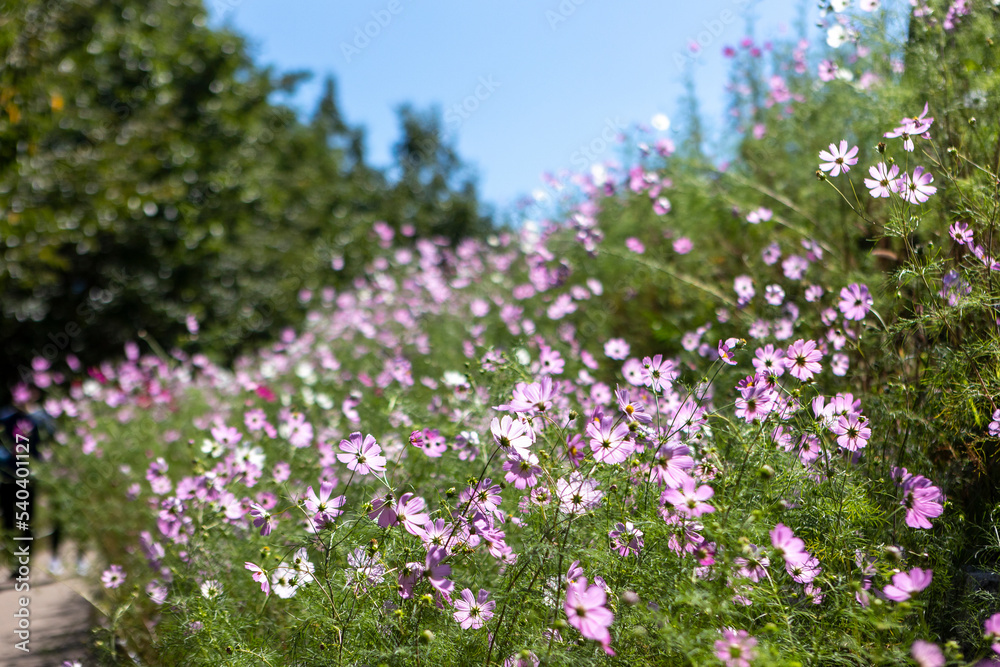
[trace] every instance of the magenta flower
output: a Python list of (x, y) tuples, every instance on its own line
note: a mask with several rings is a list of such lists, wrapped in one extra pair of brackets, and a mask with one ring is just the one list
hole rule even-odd
[(514, 484), (515, 488), (522, 489), (534, 487), (537, 483), (537, 476), (543, 472), (542, 468), (538, 466), (539, 460), (537, 456), (529, 453), (526, 458), (521, 458), (514, 455), (509, 455), (508, 460), (504, 462), (503, 469), (506, 473), (504, 479), (509, 484)]
[(506, 659), (503, 664), (503, 667), (539, 667), (540, 661), (536, 654), (530, 651), (522, 650), (521, 652), (513, 654)]
[(650, 470), (650, 481), (671, 488), (679, 488), (688, 476), (687, 471), (694, 467), (694, 461), (690, 454), (690, 448), (684, 444), (667, 442), (661, 446), (657, 452)]
[(974, 237), (972, 230), (970, 230), (968, 224), (963, 222), (955, 222), (949, 228), (949, 234), (954, 241), (960, 245), (969, 245), (970, 247), (973, 245)]
[(429, 582), (436, 591), (446, 600), (450, 602), (451, 598), (451, 593), (454, 589), (454, 583), (447, 578), (451, 573), (451, 565), (441, 562), (447, 557), (447, 550), (442, 547), (432, 547), (428, 552), (425, 559), (424, 573), (427, 577)]
[(514, 419), (505, 414), (501, 419), (493, 418), (491, 425), (491, 430), (495, 443), (508, 453), (515, 452), (523, 459), (529, 456), (528, 448), (533, 444), (534, 438), (529, 426), (518, 419)]
[(626, 557), (632, 554), (637, 554), (642, 548), (644, 544), (643, 537), (644, 533), (630, 522), (623, 524), (620, 522), (615, 524), (615, 529), (609, 532), (609, 536), (612, 550), (617, 551), (622, 557)]
[(869, 167), (869, 174), (873, 177), (864, 179), (865, 186), (870, 189), (870, 195), (874, 198), (889, 198), (892, 193), (897, 192), (899, 168), (895, 165), (888, 167), (882, 161), (875, 166)]
[(819, 151), (819, 158), (824, 161), (819, 165), (821, 170), (825, 172), (829, 172), (832, 177), (840, 176), (841, 171), (845, 173), (849, 171), (851, 166), (857, 164), (858, 147), (854, 146), (848, 150), (848, 144), (846, 140), (841, 140), (839, 147), (834, 144), (830, 144), (829, 151)]
[(665, 389), (669, 389), (678, 374), (673, 361), (668, 359), (664, 360), (663, 355), (658, 354), (652, 357), (644, 357), (642, 361), (642, 369), (640, 373), (641, 380), (644, 385), (657, 393)]
[(934, 120), (933, 118), (925, 118), (928, 111), (928, 106), (926, 103), (924, 109), (920, 116), (915, 118), (905, 118), (901, 120), (901, 125), (884, 134), (884, 138), (902, 138), (904, 141), (904, 150), (908, 152), (913, 152), (915, 148), (912, 137), (924, 134), (928, 131)]
[(862, 284), (854, 283), (841, 289), (840, 295), (841, 301), (837, 306), (846, 319), (857, 321), (863, 320), (873, 304), (873, 300), (866, 285)]
[(883, 590), (885, 597), (894, 601), (901, 602), (909, 599), (914, 594), (926, 589), (932, 581), (932, 571), (914, 568), (907, 572), (900, 572), (892, 576), (892, 583)]
[(809, 584), (817, 577), (822, 570), (816, 557), (808, 554), (807, 559), (793, 562), (786, 561), (785, 566), (788, 573), (794, 581), (804, 584)]
[(998, 654), (1000, 654), (1000, 613), (996, 613), (984, 622), (984, 630), (987, 641), (993, 642), (991, 648)]
[(112, 563), (109, 568), (102, 573), (101, 581), (105, 588), (110, 589), (118, 588), (125, 581), (125, 570), (120, 566)]
[(644, 405), (636, 401), (632, 401), (630, 397), (630, 393), (628, 389), (616, 388), (615, 394), (619, 408), (624, 414), (627, 422), (631, 422), (635, 421), (645, 424), (651, 423), (652, 417), (647, 413)]
[(339, 461), (347, 465), (348, 469), (362, 475), (384, 472), (386, 460), (381, 454), (382, 450), (372, 435), (366, 435), (363, 440), (360, 432), (354, 432), (347, 439), (341, 440), (339, 447), (343, 452), (336, 455)]
[(404, 529), (412, 535), (419, 537), (422, 533), (422, 528), (430, 519), (429, 514), (423, 511), (426, 504), (423, 498), (410, 493), (406, 493), (401, 497), (395, 510), (396, 518), (396, 523), (401, 523)]
[(675, 240), (672, 245), (675, 252), (682, 255), (689, 253), (693, 248), (693, 243), (688, 237), (682, 237)]
[(494, 615), (495, 601), (485, 601), (488, 595), (487, 591), (480, 589), (478, 596), (474, 597), (471, 590), (467, 588), (460, 592), (461, 599), (454, 602), (455, 611), (454, 616), (455, 621), (459, 623), (462, 629), (479, 629)]
[(941, 502), (941, 493), (939, 487), (932, 486), (914, 487), (904, 491), (904, 499), (900, 502), (907, 508), (905, 521), (908, 526), (913, 528), (930, 529), (932, 525), (929, 519), (938, 517), (944, 511)]
[(320, 484), (320, 491), (317, 495), (312, 486), (308, 487), (305, 502), (306, 509), (315, 515), (314, 519), (319, 526), (332, 522), (343, 512), (340, 508), (346, 503), (346, 497), (342, 495), (335, 498), (331, 498), (336, 482), (327, 481)]
[(741, 389), (741, 397), (735, 400), (735, 416), (743, 419), (748, 423), (758, 420), (762, 420), (774, 410), (777, 395), (766, 383), (760, 382)]
[(272, 515), (263, 507), (257, 503), (251, 503), (249, 513), (253, 519), (254, 526), (261, 529), (260, 534), (265, 537), (270, 534), (273, 528)]
[(916, 640), (911, 647), (911, 655), (919, 667), (944, 667), (946, 660), (942, 651), (936, 644), (922, 640)]
[(262, 592), (266, 595), (270, 594), (270, 583), (268, 579), (267, 574), (263, 569), (251, 562), (245, 562), (245, 568), (253, 573), (252, 576), (253, 580), (260, 583)]
[(584, 477), (577, 471), (573, 471), (568, 478), (559, 478), (556, 483), (556, 497), (560, 504), (560, 511), (569, 514), (581, 514), (598, 505), (603, 497), (603, 493), (597, 489), (597, 481)]
[(817, 348), (815, 341), (799, 339), (787, 349), (784, 364), (789, 373), (801, 381), (806, 381), (823, 368), (819, 362), (823, 354)]
[(837, 441), (840, 446), (848, 451), (855, 452), (866, 446), (871, 434), (871, 430), (866, 419), (862, 416), (855, 413), (841, 415), (831, 429), (838, 436)]
[(466, 487), (459, 496), (459, 501), (464, 504), (468, 504), (472, 507), (477, 509), (484, 514), (497, 514), (499, 506), (502, 501), (500, 486), (493, 483), (491, 478), (485, 478), (472, 487)]
[(908, 174), (904, 173), (897, 183), (898, 190), (903, 198), (912, 204), (921, 204), (927, 201), (932, 194), (936, 193), (936, 187), (930, 185), (933, 181), (933, 176), (928, 172), (924, 172), (923, 166), (919, 166), (914, 169), (912, 177)]
[(574, 582), (568, 584), (564, 606), (569, 624), (575, 628), (586, 638), (599, 642), (608, 655), (616, 655), (610, 647), (611, 638), (608, 629), (614, 619), (613, 613), (606, 608), (606, 592), (601, 586), (597, 585), (588, 586), (586, 577), (582, 577)]
[(713, 506), (705, 502), (714, 496), (714, 489), (708, 485), (697, 487), (694, 478), (687, 476), (679, 489), (667, 489), (661, 495), (661, 503), (669, 503), (674, 506), (677, 512), (693, 518), (716, 511)]
[(747, 221), (753, 224), (758, 224), (761, 222), (766, 222), (771, 220), (773, 216), (772, 210), (765, 207), (759, 207), (759, 208), (751, 212), (747, 215)]
[(737, 631), (730, 628), (722, 629), (723, 639), (715, 641), (716, 657), (728, 667), (750, 667), (750, 663), (756, 656), (754, 648), (757, 644), (756, 638), (749, 636), (748, 632), (744, 630)]
[(799, 538), (795, 537), (792, 530), (780, 523), (769, 533), (772, 545), (780, 556), (784, 559), (786, 563), (797, 563), (806, 561), (810, 556), (805, 549), (804, 542)]
[(634, 446), (629, 438), (629, 429), (624, 423), (616, 425), (611, 417), (602, 417), (599, 422), (591, 421), (587, 425), (586, 434), (590, 439), (589, 443), (594, 455), (595, 460), (605, 463), (614, 464), (624, 462), (634, 450)]
[(824, 60), (819, 63), (818, 70), (818, 75), (821, 81), (825, 82), (829, 82), (833, 80), (837, 77), (838, 70), (839, 68), (837, 64), (829, 60)]
[(737, 348), (739, 344), (739, 340), (735, 338), (731, 338), (724, 340), (720, 340), (718, 344), (717, 350), (719, 358), (728, 365), (736, 365), (733, 350)]
[(783, 362), (784, 352), (781, 348), (776, 348), (771, 343), (762, 348), (758, 348), (755, 352), (754, 358), (752, 362), (757, 373), (773, 375), (779, 377), (785, 373), (785, 366)]
[(609, 340), (605, 345), (604, 348), (605, 353), (609, 358), (617, 360), (623, 360), (627, 358), (629, 354), (630, 348), (629, 344), (623, 339), (619, 338)]
[(552, 382), (551, 377), (545, 376), (537, 383), (518, 383), (513, 392), (513, 398), (509, 406), (497, 406), (497, 409), (508, 410), (517, 413), (526, 413), (530, 416), (539, 413), (543, 413), (552, 407), (555, 393)]

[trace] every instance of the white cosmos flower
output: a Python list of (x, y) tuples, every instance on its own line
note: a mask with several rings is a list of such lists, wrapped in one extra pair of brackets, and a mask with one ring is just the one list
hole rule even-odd
[(828, 30), (826, 42), (832, 48), (839, 48), (847, 39), (847, 32), (843, 26), (839, 25), (834, 25)]

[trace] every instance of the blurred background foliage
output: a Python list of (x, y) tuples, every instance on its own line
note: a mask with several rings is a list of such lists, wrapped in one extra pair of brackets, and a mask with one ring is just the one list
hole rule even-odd
[(312, 117), (304, 121), (279, 101), (308, 74), (279, 74), (254, 64), (240, 35), (208, 27), (201, 0), (18, 0), (6, 3), (0, 18), (0, 285), (2, 300), (0, 383), (5, 392), (51, 344), (57, 347), (56, 368), (71, 350), (87, 365), (120, 353), (122, 343), (144, 330), (165, 348), (191, 342), (184, 320), (192, 313), (202, 324), (194, 347), (224, 359), (300, 320), (305, 311), (293, 297), (299, 290), (346, 284), (371, 257), (372, 223), (384, 219), (395, 231), (410, 226), (417, 237), (441, 236), (450, 242), (491, 229), (490, 216), (479, 203), (474, 178), (443, 137), (439, 114), (401, 107), (397, 164), (385, 171), (367, 164), (364, 131), (342, 119), (332, 78)]

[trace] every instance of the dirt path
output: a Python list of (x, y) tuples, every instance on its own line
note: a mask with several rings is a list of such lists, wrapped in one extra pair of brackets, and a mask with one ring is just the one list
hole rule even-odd
[[(22, 592), (15, 590), (16, 581), (9, 579), (5, 567), (0, 590), (0, 667), (61, 667), (65, 660), (78, 660), (87, 667), (86, 648), (91, 626), (91, 604), (76, 591), (85, 591), (86, 582), (78, 578), (63, 577), (57, 580), (37, 563), (31, 563), (30, 591)], [(27, 653), (15, 647), (21, 640), (15, 633), (19, 619), (13, 616), (22, 609), (21, 598), (28, 598), (29, 640)]]

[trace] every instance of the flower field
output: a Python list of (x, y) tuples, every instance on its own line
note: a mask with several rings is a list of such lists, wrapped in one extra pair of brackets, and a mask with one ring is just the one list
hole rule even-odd
[(59, 424), (49, 463), (39, 469), (50, 517), (101, 559), (95, 653), (108, 664), (177, 665), (842, 665), (985, 665), (1000, 655), (1000, 496), (1000, 239), (1000, 7), (986, 0), (957, 1), (914, 16), (905, 46), (886, 37), (892, 16), (875, 1), (839, 13), (827, 43), (758, 44), (750, 38), (732, 46), (732, 125), (741, 138), (730, 163), (720, 166), (653, 127), (637, 126), (620, 140), (623, 159), (548, 180), (553, 204), (522, 224), (459, 241), (417, 234), (408, 226), (377, 222), (365, 232), (372, 251), (352, 283), (289, 293), (308, 312), (303, 322), (229, 364), (198, 348), (199, 318), (188, 317), (186, 345), (164, 351), (146, 331), (124, 346), (122, 358), (83, 369), (75, 358), (34, 361), (32, 377), (14, 388), (15, 400), (40, 402)]

